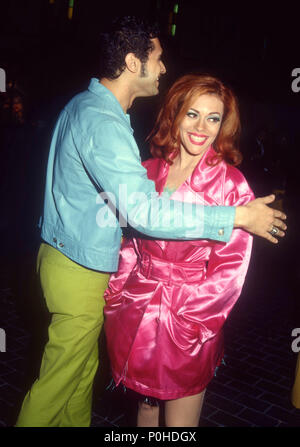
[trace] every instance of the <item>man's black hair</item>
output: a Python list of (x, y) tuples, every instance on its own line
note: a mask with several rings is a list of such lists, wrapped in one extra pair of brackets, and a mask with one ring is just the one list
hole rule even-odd
[(125, 68), (125, 56), (129, 53), (134, 53), (137, 58), (144, 64), (147, 60), (150, 52), (154, 49), (153, 43), (151, 39), (158, 37), (159, 34), (157, 25), (134, 16), (125, 16), (114, 20), (110, 28), (101, 34), (100, 76), (100, 78), (104, 77), (110, 79), (114, 79), (118, 78)]

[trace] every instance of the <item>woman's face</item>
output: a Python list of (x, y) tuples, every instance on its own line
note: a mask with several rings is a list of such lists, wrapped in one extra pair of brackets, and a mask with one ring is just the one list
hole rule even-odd
[(208, 148), (212, 145), (218, 134), (221, 124), (224, 111), (224, 106), (222, 101), (216, 96), (212, 94), (204, 94), (197, 97), (188, 110), (179, 127), (181, 143), (181, 151), (184, 151), (191, 156), (202, 156)]

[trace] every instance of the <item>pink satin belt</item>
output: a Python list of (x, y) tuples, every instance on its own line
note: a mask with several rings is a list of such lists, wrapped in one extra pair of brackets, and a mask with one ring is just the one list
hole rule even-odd
[(164, 282), (169, 284), (192, 283), (198, 282), (205, 277), (206, 267), (206, 261), (200, 262), (195, 265), (188, 263), (174, 263), (161, 259), (156, 258), (145, 252), (140, 256), (138, 264), (140, 273), (148, 279), (151, 279)]

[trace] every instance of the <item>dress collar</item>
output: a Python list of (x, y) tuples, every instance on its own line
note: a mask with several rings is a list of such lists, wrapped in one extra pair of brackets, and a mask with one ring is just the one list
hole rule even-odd
[[(201, 158), (192, 173), (178, 189), (181, 189), (184, 185), (188, 185), (195, 191), (202, 191), (203, 187), (203, 182), (211, 179), (215, 177), (219, 173), (223, 166), (223, 162), (221, 162), (216, 165), (209, 165), (208, 162), (211, 162), (213, 158), (217, 155), (215, 151), (211, 145)], [(162, 192), (166, 182), (169, 170), (170, 165), (165, 161), (161, 159), (161, 168), (158, 176), (156, 179), (157, 190), (161, 193)]]

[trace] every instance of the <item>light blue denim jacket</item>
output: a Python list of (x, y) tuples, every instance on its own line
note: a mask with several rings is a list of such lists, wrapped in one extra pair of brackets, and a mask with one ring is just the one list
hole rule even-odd
[(126, 226), (128, 222), (139, 231), (149, 236), (167, 239), (197, 239), (201, 238), (228, 241), (233, 227), (235, 212), (234, 207), (204, 207), (196, 204), (185, 208), (183, 214), (177, 204), (181, 204), (157, 195), (154, 183), (147, 178), (146, 170), (141, 164), (139, 152), (130, 123), (129, 115), (125, 114), (115, 96), (93, 77), (87, 90), (75, 96), (60, 113), (53, 134), (48, 161), (44, 209), (41, 221), (41, 238), (74, 261), (88, 268), (108, 272), (117, 271), (121, 234), (121, 226)]

